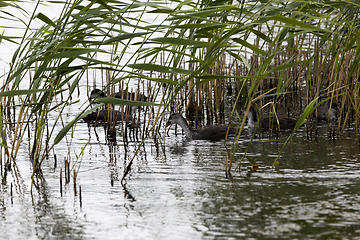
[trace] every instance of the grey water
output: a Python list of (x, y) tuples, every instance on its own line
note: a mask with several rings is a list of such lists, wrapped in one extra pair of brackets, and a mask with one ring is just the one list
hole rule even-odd
[[(334, 138), (330, 138), (326, 123), (319, 124), (317, 139), (307, 140), (305, 128), (300, 129), (293, 141), (282, 152), (277, 167), (271, 167), (283, 145), (283, 141), (269, 141), (265, 138), (252, 140), (244, 133), (235, 149), (230, 142), (190, 141), (173, 127), (169, 130), (164, 127), (160, 130), (165, 151), (158, 151), (153, 139), (147, 139), (135, 157), (131, 173), (126, 178), (122, 187), (121, 180), (125, 168), (141, 143), (137, 141), (129, 141), (124, 148), (121, 126), (117, 126), (116, 141), (108, 141), (103, 126), (95, 127), (80, 121), (73, 134), (69, 134), (67, 142), (63, 141), (42, 165), (43, 178), (35, 182), (35, 186), (30, 192), (32, 168), (28, 153), (28, 147), (24, 142), (21, 153), (12, 166), (12, 170), (5, 178), (3, 169), (0, 195), (1, 239), (178, 239), (356, 239), (360, 232), (360, 219), (359, 188), (360, 182), (359, 147), (353, 125)], [(72, 173), (70, 183), (63, 185), (62, 197), (60, 191), (60, 169), (64, 170), (64, 159), (70, 158), (72, 170), (77, 170), (78, 174), (75, 185)], [(234, 161), (230, 176), (225, 174), (226, 160), (235, 151)], [(240, 162), (245, 152), (260, 165), (256, 171), (252, 170), (250, 163), (245, 159)], [(70, 111), (69, 118), (75, 117), (77, 111)], [(57, 155), (57, 167), (54, 166), (54, 155)], [(287, 132), (279, 136), (285, 140)], [(81, 207), (80, 202), (80, 185), (81, 189)]]

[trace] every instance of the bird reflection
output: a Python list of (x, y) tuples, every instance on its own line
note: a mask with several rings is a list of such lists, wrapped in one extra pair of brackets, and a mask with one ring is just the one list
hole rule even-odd
[(188, 150), (189, 140), (184, 139), (183, 141), (179, 143), (180, 142), (175, 142), (174, 144), (170, 145), (169, 150), (171, 154), (178, 155), (184, 155)]

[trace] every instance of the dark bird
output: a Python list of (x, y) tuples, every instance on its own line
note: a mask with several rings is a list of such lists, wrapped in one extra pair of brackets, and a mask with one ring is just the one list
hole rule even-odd
[[(90, 94), (89, 100), (91, 103), (94, 99), (99, 98), (103, 98), (105, 97), (105, 93), (99, 89), (95, 89), (93, 90), (92, 90)], [(94, 102), (96, 102), (95, 100)]]
[[(84, 117), (83, 120), (87, 122), (93, 122), (102, 121), (107, 122), (116, 121), (114, 122), (124, 121), (128, 122), (132, 121), (132, 117), (134, 110), (135, 106), (130, 106), (132, 107), (126, 108), (125, 112), (120, 112), (115, 110), (111, 110), (107, 108), (102, 110), (98, 110), (91, 113)], [(145, 95), (141, 94), (131, 93), (127, 92), (127, 93), (121, 91), (114, 94), (114, 97), (122, 99), (130, 100), (135, 101), (147, 101), (147, 97)], [(102, 90), (98, 89), (93, 89), (90, 94), (89, 100), (92, 104), (92, 102), (97, 103), (96, 99), (102, 98), (106, 97), (106, 95)]]
[(229, 127), (224, 126), (216, 125), (207, 126), (201, 129), (197, 130), (192, 129), (184, 117), (178, 113), (174, 113), (172, 114), (171, 114), (166, 124), (166, 128), (167, 127), (172, 124), (176, 124), (180, 125), (185, 133), (186, 136), (194, 140), (208, 140), (215, 141), (225, 139), (228, 131), (228, 136), (232, 135), (236, 135), (238, 129), (233, 127), (227, 128)]
[[(262, 131), (271, 130), (285, 130), (294, 129), (295, 126), (297, 122), (297, 120), (292, 118), (279, 116), (273, 116), (269, 117), (266, 117), (262, 119), (260, 119), (260, 124)], [(251, 105), (247, 116), (248, 118), (248, 125), (250, 129), (254, 129), (255, 127), (258, 123), (257, 121), (258, 117), (254, 107), (252, 106)]]
[[(117, 93), (113, 94), (113, 97), (121, 99), (129, 100), (134, 101), (147, 101), (148, 97), (143, 94), (134, 92), (127, 92), (121, 91), (119, 92), (115, 92)], [(98, 89), (95, 89), (91, 91), (89, 99), (91, 103), (94, 99), (98, 98), (102, 98), (106, 97), (106, 95), (102, 90)], [(96, 103), (96, 100), (95, 101)]]
[(340, 112), (340, 109), (337, 103), (333, 102), (331, 105), (331, 107), (319, 106), (316, 111), (316, 115), (317, 119), (322, 121), (323, 120), (327, 121), (330, 120), (334, 120), (337, 113)]
[(125, 112), (121, 112), (114, 110), (104, 109), (102, 110), (98, 110), (91, 113), (87, 115), (83, 118), (84, 121), (89, 122), (96, 122), (100, 121), (107, 122), (119, 122), (124, 121), (130, 123), (128, 122), (132, 121), (132, 115), (130, 114), (126, 114)]

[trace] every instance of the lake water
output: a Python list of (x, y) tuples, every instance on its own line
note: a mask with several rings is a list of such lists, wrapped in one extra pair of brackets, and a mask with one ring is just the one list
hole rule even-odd
[[(326, 123), (319, 125), (317, 140), (307, 141), (305, 128), (301, 129), (294, 140), (286, 147), (276, 168), (270, 168), (282, 146), (282, 142), (261, 142), (257, 139), (251, 142), (246, 134), (241, 137), (235, 152), (235, 162), (230, 176), (225, 176), (226, 157), (231, 151), (231, 143), (200, 141), (190, 141), (172, 127), (166, 136), (164, 126), (160, 131), (165, 138), (165, 154), (156, 151), (154, 140), (148, 139), (135, 158), (131, 173), (126, 179), (124, 188), (120, 183), (124, 169), (139, 146), (137, 141), (129, 141), (126, 152), (123, 144), (121, 126), (117, 127), (117, 143), (108, 142), (103, 127), (94, 128), (85, 123), (79, 123), (71, 140), (56, 147), (57, 165), (54, 169), (54, 155), (43, 163), (44, 180), (37, 182), (38, 188), (30, 192), (30, 179), (32, 170), (28, 155), (28, 147), (24, 142), (22, 154), (16, 159), (16, 163), (1, 186), (1, 230), (3, 239), (100, 239), (314, 239), (354, 239), (360, 234), (360, 218), (359, 189), (360, 183), (359, 148), (353, 128), (348, 128), (334, 140), (329, 139)], [(71, 154), (71, 166), (79, 171), (75, 187), (72, 176), (70, 183), (63, 186), (63, 197), (60, 193), (60, 169), (64, 170), (64, 160)], [(246, 159), (235, 169), (245, 150), (259, 165), (259, 169), (254, 172)], [(83, 157), (75, 157), (87, 143)], [(9, 194), (13, 183), (13, 197)], [(286, 132), (279, 137), (287, 137)], [(80, 185), (82, 206), (80, 205)], [(73, 112), (68, 118), (75, 117)]]
[[(227, 155), (233, 150), (230, 141), (224, 146), (223, 142), (189, 141), (173, 126), (167, 134), (163, 125), (160, 130), (164, 151), (157, 147), (153, 139), (147, 139), (141, 148), (138, 141), (131, 141), (124, 147), (121, 125), (117, 127), (117, 142), (109, 142), (102, 127), (95, 128), (79, 122), (72, 137), (69, 133), (67, 140), (60, 143), (42, 166), (43, 180), (37, 179), (31, 192), (32, 165), (29, 159), (28, 139), (22, 143), (20, 153), (6, 177), (3, 165), (1, 169), (2, 179), (0, 195), (0, 239), (357, 239), (360, 234), (360, 165), (358, 161), (360, 152), (355, 128), (352, 124), (333, 140), (329, 138), (326, 123), (319, 125), (318, 138), (310, 141), (306, 138), (306, 128), (300, 129), (296, 137), (284, 150), (276, 168), (271, 167), (284, 142), (260, 142), (257, 138), (252, 142), (246, 134), (242, 136), (235, 150), (235, 159), (230, 176), (226, 176), (225, 171)], [(70, 157), (71, 169), (79, 172), (74, 186), (72, 170), (70, 183), (64, 184), (64, 161)], [(120, 185), (124, 170), (138, 148), (139, 152), (135, 157), (130, 175), (126, 177), (125, 186)], [(236, 168), (245, 151), (259, 164), (259, 169), (254, 172), (246, 159)], [(79, 104), (69, 109), (66, 121), (72, 120), (81, 108)], [(86, 88), (82, 84), (80, 102), (86, 101)], [(63, 186), (62, 197), (60, 191), (60, 170), (62, 174)], [(84, 155), (79, 155), (84, 147)], [(286, 138), (286, 133), (279, 137)], [(57, 159), (56, 168), (54, 154)]]

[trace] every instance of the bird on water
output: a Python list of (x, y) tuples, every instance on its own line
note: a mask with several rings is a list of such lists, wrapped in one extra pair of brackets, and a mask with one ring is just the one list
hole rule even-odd
[[(129, 111), (121, 112), (111, 109), (113, 110), (107, 109), (97, 110), (87, 115), (82, 119), (87, 122), (91, 122), (104, 121), (104, 122), (115, 121), (115, 122), (124, 121), (128, 122), (132, 121), (133, 109), (131, 106)], [(147, 101), (147, 97), (143, 94), (130, 93), (128, 92), (121, 91), (116, 93), (115, 92), (114, 97), (116, 98), (134, 101)], [(106, 97), (106, 95), (102, 90), (98, 89), (93, 89), (90, 94), (89, 100), (92, 104), (93, 102), (97, 103), (96, 99), (102, 98)]]
[(316, 111), (316, 114), (317, 120), (323, 121), (327, 121), (329, 120), (331, 121), (335, 119), (336, 115), (336, 114), (340, 112), (340, 109), (337, 103), (333, 102), (332, 101), (331, 107), (319, 106)]
[(177, 113), (172, 113), (169, 118), (166, 124), (166, 128), (172, 124), (178, 124), (183, 130), (186, 136), (191, 139), (196, 140), (209, 140), (213, 141), (222, 140), (226, 138), (226, 136), (228, 136), (235, 135), (238, 131), (238, 129), (234, 127), (230, 127), (218, 125), (213, 125), (207, 126), (201, 129), (193, 129), (191, 128), (186, 120), (181, 114)]
[[(280, 116), (270, 116), (272, 117), (267, 117), (260, 119), (259, 123), (261, 127), (262, 131), (273, 130), (278, 130), (276, 131), (283, 130), (287, 130), (294, 129), (295, 126), (298, 120), (293, 118)], [(247, 116), (248, 120), (248, 125), (251, 130), (253, 129), (257, 126), (258, 122), (258, 117), (255, 108), (251, 105)]]

